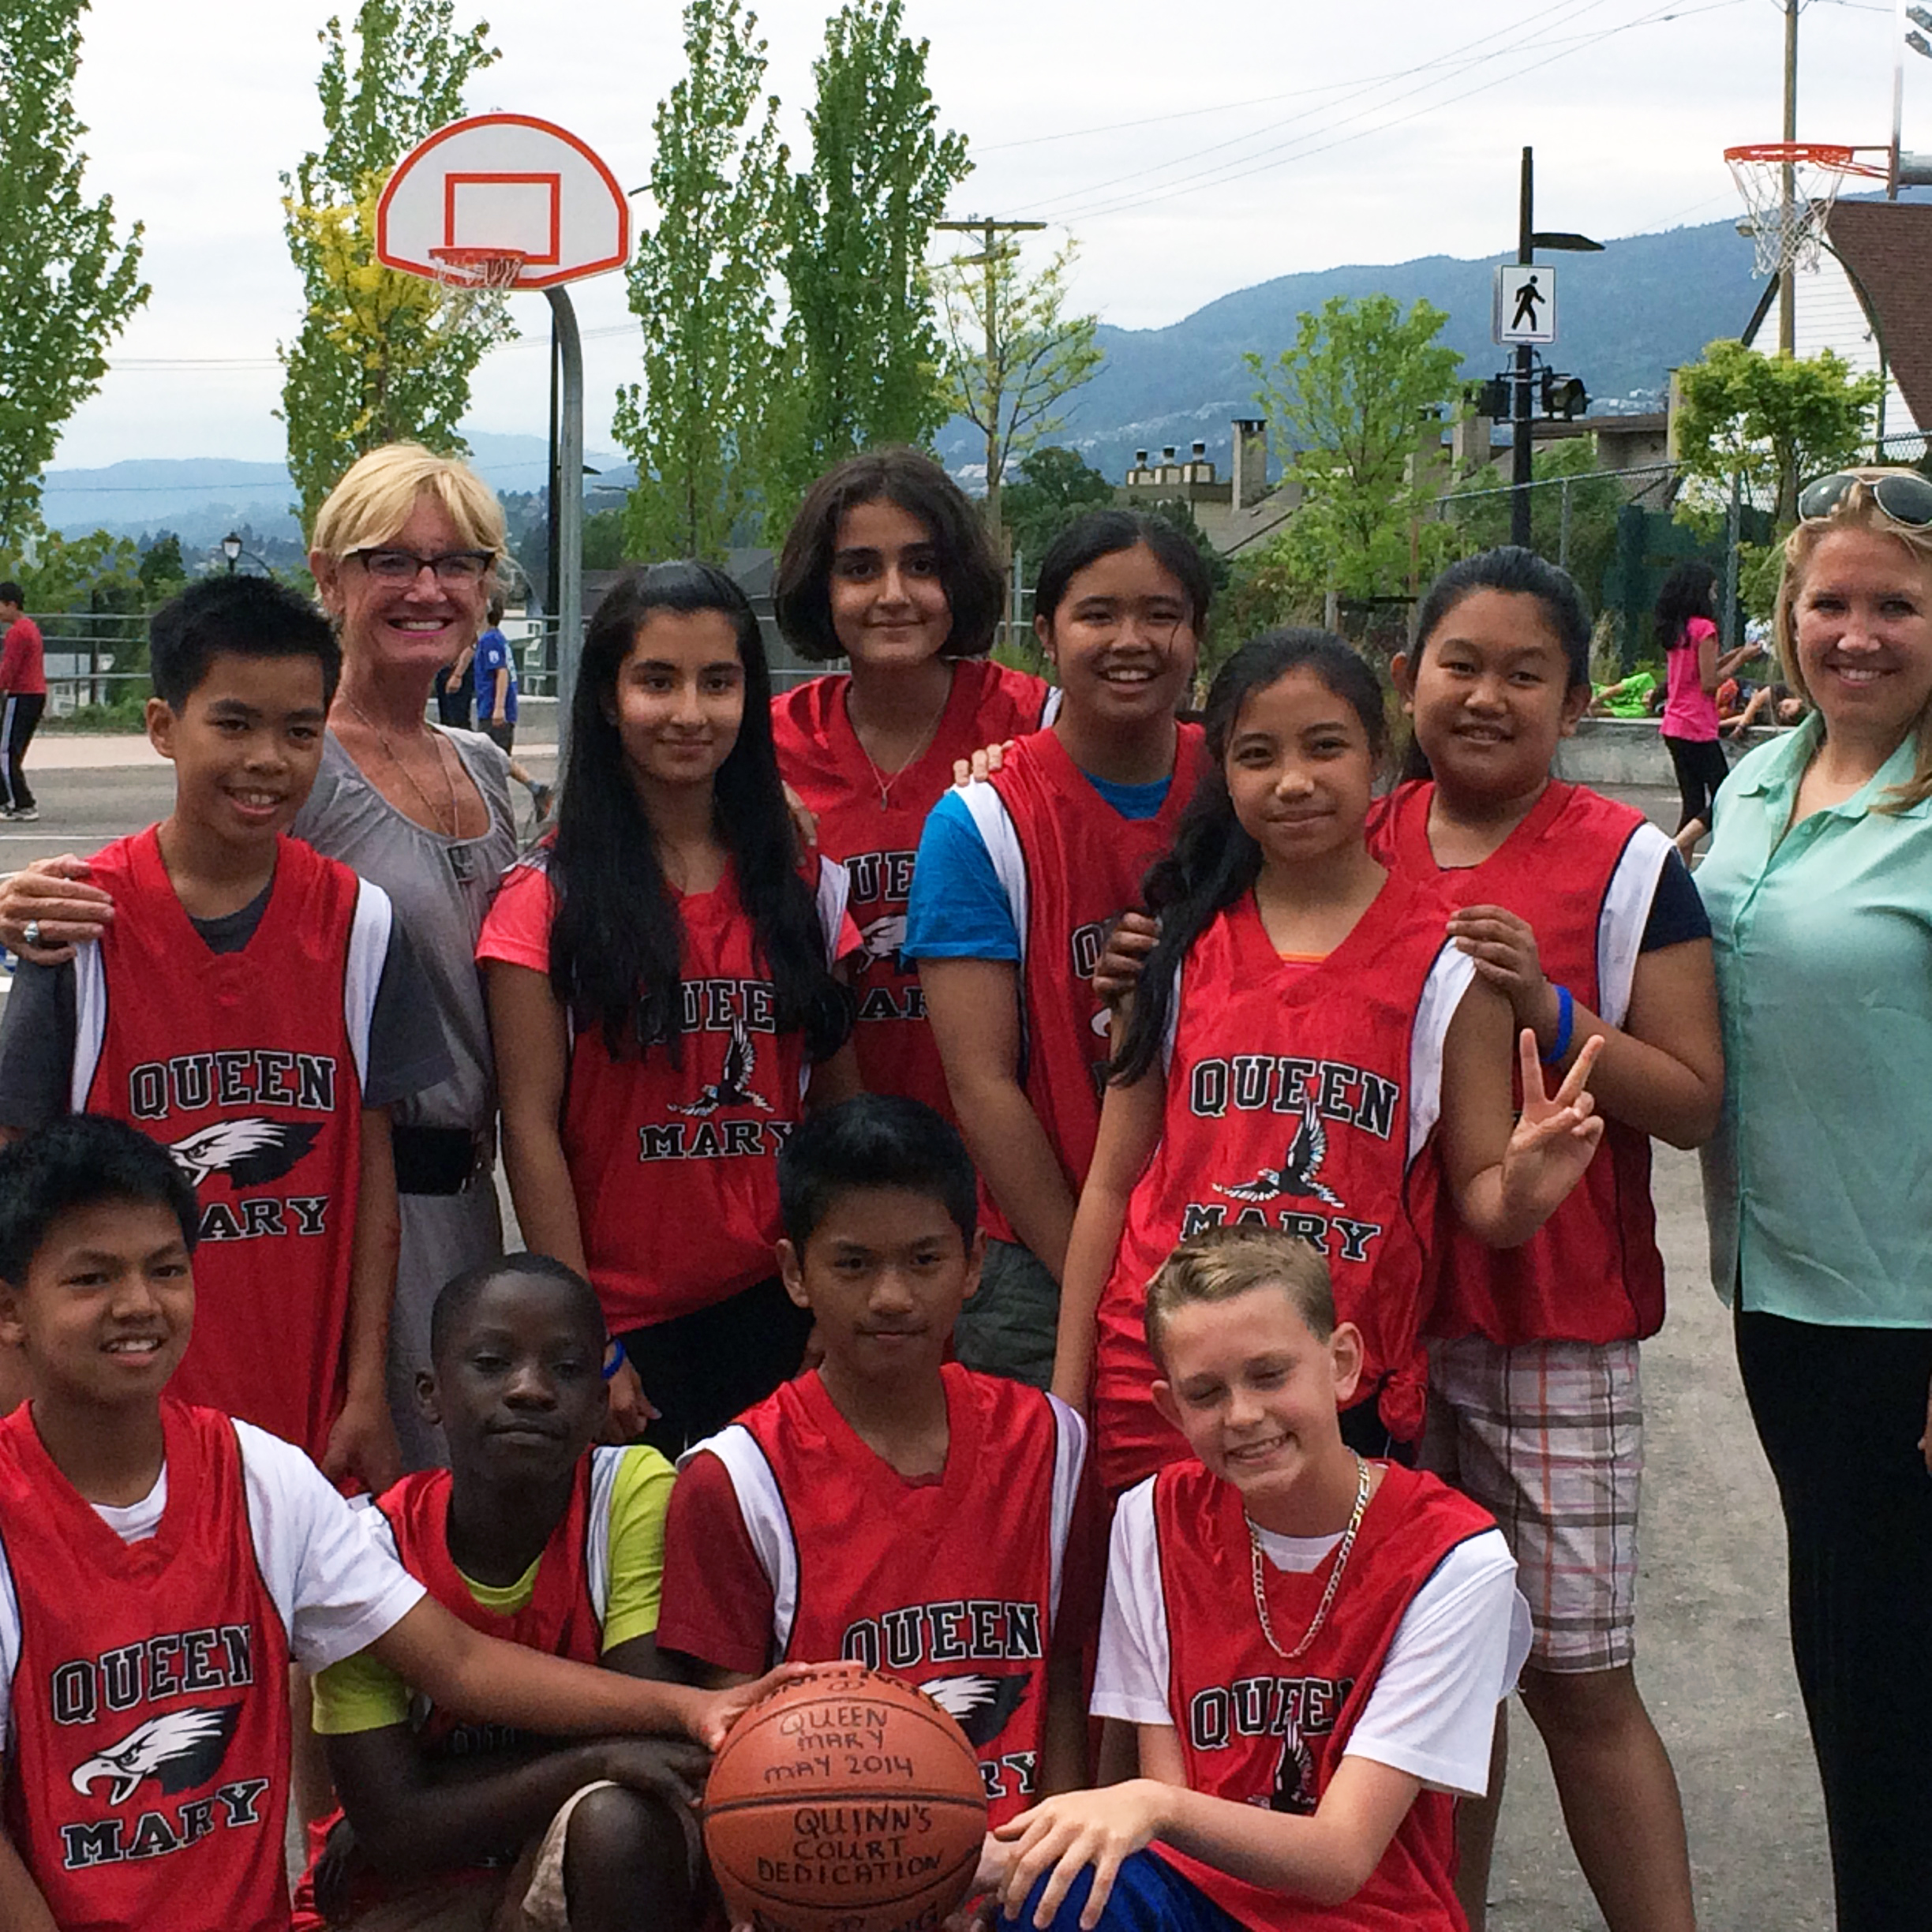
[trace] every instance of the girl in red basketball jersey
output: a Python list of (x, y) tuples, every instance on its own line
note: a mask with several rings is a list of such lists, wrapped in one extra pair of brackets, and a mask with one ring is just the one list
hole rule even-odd
[(505, 879), (479, 941), (502, 1087), (505, 1164), (525, 1242), (589, 1275), (658, 1416), (651, 1438), (671, 1452), (717, 1428), (798, 1370), (809, 1326), (775, 1277), (777, 1149), (806, 1106), (855, 1091), (849, 994), (836, 969), (859, 945), (844, 907), (844, 868), (815, 856), (802, 872), (770, 738), (769, 676), (755, 617), (738, 586), (709, 565), (661, 564), (623, 580), (600, 605), (586, 638), (556, 833)]
[[(1544, 1064), (1567, 1068), (1589, 1039), (1601, 1042), (1591, 1085), (1604, 1121), (1604, 1144), (1581, 1184), (1530, 1241), (1496, 1252), (1445, 1224), (1440, 1286), (1430, 1318), (1429, 1428), (1424, 1461), (1493, 1512), (1511, 1539), (1536, 1630), (1522, 1698), (1545, 1740), (1578, 1855), (1610, 1929), (1690, 1927), (1692, 1900), (1680, 1803), (1669, 1763), (1634, 1682), (1634, 1591), (1642, 1428), (1637, 1343), (1661, 1324), (1664, 1282), (1649, 1189), (1649, 1136), (1694, 1147), (1715, 1129), (1724, 1074), (1709, 925), (1689, 874), (1662, 833), (1633, 808), (1552, 777), (1550, 762), (1589, 699), (1589, 620), (1569, 578), (1526, 550), (1507, 548), (1458, 562), (1437, 579), (1421, 608), (1415, 650), (1393, 667), (1431, 777), (1411, 779), (1377, 807), (1370, 846), (1398, 873), (1440, 888), (1459, 908), (1448, 930), (1537, 1038)], [(1500, 1769), (1487, 1800), (1465, 1813), (1463, 1902), (1479, 1928)]]
[(1069, 1245), (1054, 1392), (1094, 1410), (1102, 1481), (1117, 1490), (1187, 1451), (1182, 1437), (1153, 1403), (1154, 1366), (1141, 1332), (1145, 1286), (1177, 1241), (1224, 1223), (1275, 1226), (1326, 1255), (1342, 1316), (1361, 1331), (1365, 1352), (1358, 1396), (1343, 1420), (1352, 1443), (1381, 1451), (1420, 1432), (1419, 1403), (1405, 1387), (1429, 1290), (1426, 1258), (1439, 1172), (1458, 1211), (1486, 1241), (1520, 1242), (1547, 1218), (1588, 1165), (1603, 1129), (1583, 1086), (1593, 1048), (1581, 1052), (1552, 1102), (1546, 1095), (1527, 1032), (1518, 1043), (1526, 1099), (1512, 1126), (1511, 1009), (1444, 934), (1445, 903), (1434, 889), (1383, 867), (1365, 849), (1365, 825), (1384, 736), (1381, 688), (1368, 666), (1337, 638), (1290, 629), (1245, 644), (1218, 674), (1206, 707), (1209, 773), (1182, 817), (1173, 852), (1148, 875), (1147, 901), (1162, 922), (1110, 1071), (1097, 1144)]
[(1053, 542), (1042, 561), (1035, 587), (1035, 634), (1058, 673), (1064, 701), (1050, 727), (1018, 740), (992, 780), (945, 795), (927, 821), (908, 922), (907, 951), (920, 961), (934, 1030), (961, 1130), (990, 1197), (987, 1255), (980, 1287), (955, 1331), (959, 1359), (968, 1367), (1044, 1385), (1050, 1379), (1059, 1288), (1075, 1204), (1095, 1144), (1108, 1023), (1089, 981), (1108, 926), (1137, 899), (1145, 867), (1166, 847), (1204, 762), (1200, 727), (1176, 717), (1192, 682), (1211, 589), (1198, 548), (1170, 522), (1110, 509), (1084, 515)]
[(950, 1103), (917, 972), (902, 950), (915, 857), (926, 817), (952, 782), (953, 763), (979, 747), (1018, 737), (1050, 722), (1058, 695), (1041, 679), (992, 662), (987, 656), (1005, 600), (1004, 578), (979, 511), (934, 461), (916, 450), (893, 447), (857, 455), (827, 471), (809, 490), (787, 536), (774, 580), (774, 615), (798, 654), (818, 663), (845, 657), (850, 669), (793, 685), (773, 698), (773, 727), (782, 775), (816, 818), (818, 848), (844, 865), (851, 879), (849, 909), (864, 943), (855, 972), (858, 1070), (867, 1090), (914, 1097), (950, 1117)]

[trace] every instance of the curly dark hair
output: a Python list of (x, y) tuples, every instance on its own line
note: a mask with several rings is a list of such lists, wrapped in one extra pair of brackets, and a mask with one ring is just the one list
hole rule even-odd
[(1679, 564), (1668, 574), (1660, 591), (1654, 609), (1655, 636), (1659, 645), (1668, 652), (1682, 647), (1687, 641), (1686, 631), (1689, 620), (1698, 616), (1715, 622), (1715, 601), (1717, 574), (1713, 565), (1693, 559)]
[(886, 500), (921, 521), (930, 534), (950, 612), (950, 631), (941, 654), (949, 659), (981, 657), (990, 651), (1005, 600), (1005, 576), (979, 512), (937, 462), (922, 451), (907, 447), (889, 447), (858, 455), (833, 466), (812, 484), (790, 526), (773, 578), (774, 612), (780, 631), (800, 656), (815, 662), (830, 662), (845, 655), (833, 630), (829, 593), (838, 526), (845, 512), (862, 504)]

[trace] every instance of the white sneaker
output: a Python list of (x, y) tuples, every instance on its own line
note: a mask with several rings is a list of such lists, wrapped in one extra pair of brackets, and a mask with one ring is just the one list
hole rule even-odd
[(39, 820), (40, 814), (37, 808), (32, 807), (24, 808), (9, 808), (5, 815), (13, 820), (24, 822), (35, 822)]

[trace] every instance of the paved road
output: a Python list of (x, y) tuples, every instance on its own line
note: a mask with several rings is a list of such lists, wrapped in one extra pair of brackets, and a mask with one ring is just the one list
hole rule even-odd
[[(1685, 1795), (1701, 1923), (1709, 1932), (1828, 1932), (1831, 1923), (1822, 1812), (1784, 1631), (1783, 1546), (1773, 1490), (1744, 1408), (1724, 1314), (1708, 1286), (1696, 1159), (1661, 1148), (1656, 1172), (1660, 1229), (1672, 1294), (1670, 1321), (1644, 1354), (1649, 1422), (1640, 1592), (1639, 1679), (1675, 1762)], [(84, 852), (165, 814), (172, 794), (166, 768), (133, 744), (40, 739), (29, 767), (44, 815), (34, 828), (0, 826), (0, 868), (69, 848)], [(1518, 1709), (1513, 1722), (1510, 1781), (1492, 1889), (1494, 1932), (1597, 1932), (1602, 1924), (1571, 1855), (1535, 1731)], [(1646, 791), (1625, 795), (1668, 824), (1675, 800)], [(555, 753), (533, 749), (522, 755), (538, 776), (549, 776)]]

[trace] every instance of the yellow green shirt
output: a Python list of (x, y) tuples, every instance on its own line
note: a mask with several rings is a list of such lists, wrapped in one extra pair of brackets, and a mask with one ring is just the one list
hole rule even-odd
[[(602, 1648), (605, 1651), (656, 1630), (661, 1603), (665, 1514), (676, 1473), (656, 1450), (639, 1443), (623, 1451), (612, 1486), (608, 1531), (608, 1595), (602, 1628)], [(412, 1694), (406, 1683), (366, 1649), (329, 1667), (316, 1676), (313, 1683), (313, 1728), (321, 1735), (348, 1735), (409, 1722)], [(528, 1603), (534, 1593), (541, 1556), (511, 1585), (491, 1587), (465, 1576), (463, 1581), (477, 1604), (500, 1614), (514, 1614)]]

